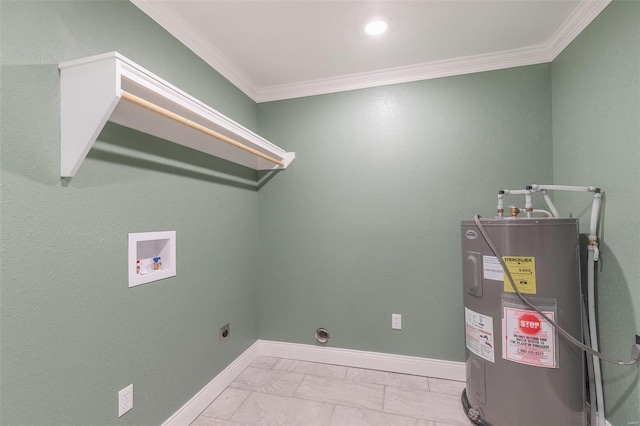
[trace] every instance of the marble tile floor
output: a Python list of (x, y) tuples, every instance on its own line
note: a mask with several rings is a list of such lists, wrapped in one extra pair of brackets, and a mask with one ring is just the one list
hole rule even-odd
[(460, 396), (465, 383), (454, 381), (340, 366), (268, 357), (258, 357), (192, 424), (192, 426), (236, 425), (307, 425), (348, 426), (371, 425), (411, 425), (436, 426), (471, 425), (462, 411)]

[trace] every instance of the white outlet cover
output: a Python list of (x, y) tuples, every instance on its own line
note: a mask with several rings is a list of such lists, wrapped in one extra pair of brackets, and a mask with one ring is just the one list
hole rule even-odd
[(402, 318), (401, 314), (392, 314), (392, 329), (401, 329), (402, 327)]
[(123, 389), (118, 392), (118, 416), (120, 417), (127, 412), (133, 408), (133, 384), (130, 385)]

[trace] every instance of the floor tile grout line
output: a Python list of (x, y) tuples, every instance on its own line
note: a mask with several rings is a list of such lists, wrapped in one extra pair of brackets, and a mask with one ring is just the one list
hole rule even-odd
[(381, 411), (386, 414), (391, 414), (393, 413), (388, 413), (386, 410), (387, 395), (387, 391), (389, 387), (393, 387), (389, 385), (385, 385), (384, 388), (383, 396), (382, 407)]
[(227, 419), (222, 419), (225, 420), (233, 421), (232, 418), (249, 399), (253, 393), (253, 392), (250, 391), (249, 393), (242, 402), (234, 411), (232, 415)]
[[(324, 379), (329, 379), (339, 381), (344, 381), (349, 383), (369, 385), (378, 387), (382, 386), (385, 393), (387, 387), (390, 387), (408, 391), (415, 391), (431, 393), (442, 395), (450, 395), (455, 396), (455, 395), (417, 388), (413, 388), (382, 383), (378, 383), (355, 379), (321, 375), (284, 370), (273, 370), (284, 374), (291, 373), (304, 375), (292, 395), (288, 395), (250, 390), (252, 392), (262, 393), (283, 396), (288, 396), (304, 400), (313, 401), (312, 399), (302, 398), (296, 395), (303, 382), (309, 377)], [(322, 400), (317, 402), (323, 402)]]
[[(380, 386), (388, 386), (401, 389), (413, 391), (429, 392), (437, 394), (446, 395), (454, 395), (443, 392), (431, 391), (429, 386), (426, 386), (430, 389), (423, 389), (421, 388), (396, 385), (385, 383), (381, 383), (369, 381), (350, 378), (338, 378), (331, 376), (321, 376), (310, 374), (305, 374), (310, 376), (324, 378), (330, 378), (338, 380), (344, 380), (349, 382)], [(423, 377), (421, 376), (415, 376), (418, 377)]]
[[(446, 379), (439, 379), (434, 377), (404, 373), (398, 373), (390, 371), (372, 369), (346, 366), (335, 364), (291, 359), (287, 358), (279, 358), (279, 360), (302, 362), (306, 364), (312, 364), (342, 367), (346, 369), (345, 377), (339, 377), (331, 375), (319, 374), (291, 370), (275, 369), (277, 362), (270, 368), (273, 371), (303, 374), (310, 376), (328, 378), (340, 379), (369, 384), (382, 385), (387, 385), (404, 389), (432, 392), (445, 395), (453, 395), (446, 392), (440, 392), (431, 390), (431, 380), (439, 380), (457, 383), (465, 383), (461, 381)], [(427, 389), (406, 386), (394, 385), (390, 385), (386, 383), (380, 383), (352, 378), (348, 378), (350, 370), (354, 370), (371, 371), (391, 374), (396, 376), (417, 377), (426, 379)]]
[[(260, 391), (249, 391), (250, 394), (258, 394), (279, 397), (308, 402), (313, 402), (321, 404), (329, 405), (333, 407), (332, 412), (335, 412), (335, 408), (340, 407), (352, 409), (359, 409), (378, 413), (388, 415), (409, 418), (417, 420), (425, 420), (434, 422), (434, 419), (426, 419), (412, 416), (405, 414), (399, 414), (355, 405), (351, 405), (343, 401), (341, 402), (330, 402), (322, 400), (313, 399), (292, 395), (283, 395)], [(218, 417), (206, 416), (222, 420), (230, 420), (233, 415), (228, 419), (223, 419)], [(250, 395), (248, 395), (241, 405), (243, 405), (248, 400)], [(235, 414), (240, 407), (233, 413)]]
[(271, 396), (281, 397), (295, 400), (319, 403), (332, 406), (332, 417), (337, 406), (353, 409), (359, 409), (386, 415), (402, 417), (412, 419), (418, 421), (426, 421), (434, 423), (434, 425), (439, 421), (432, 418), (425, 418), (412, 416), (407, 414), (385, 411), (384, 403), (386, 398), (386, 391), (388, 387), (393, 387), (397, 388), (396, 386), (382, 385), (384, 388), (383, 404), (382, 411), (370, 408), (342, 403), (324, 401), (306, 398), (298, 397), (294, 395), (290, 396), (258, 391), (248, 391), (249, 393), (243, 401), (228, 419), (200, 414), (198, 417), (202, 416), (219, 420), (234, 422), (233, 417), (247, 401), (252, 394), (261, 394)]
[(304, 372), (298, 371), (294, 366), (294, 370), (275, 369), (274, 367), (274, 371), (293, 372), (312, 376), (323, 377), (327, 377), (341, 379), (346, 379), (348, 374), (348, 370), (350, 367), (333, 364), (313, 362), (309, 361), (289, 360), (290, 361), (298, 362), (306, 364), (324, 365), (334, 367), (341, 367), (345, 369), (344, 376), (345, 377), (341, 377), (332, 375), (320, 374), (316, 374), (308, 372)]
[[(381, 386), (388, 386), (406, 390), (428, 392), (441, 395), (448, 395), (457, 396), (457, 394), (442, 392), (435, 390), (431, 390), (431, 385), (427, 380), (427, 389), (422, 388), (399, 385), (362, 380), (357, 378), (341, 377), (303, 372), (292, 370), (293, 371), (285, 370), (271, 370), (283, 373), (303, 374), (306, 378), (307, 376), (327, 379), (344, 380), (353, 383), (357, 383)], [(412, 376), (415, 377), (425, 377), (426, 379), (430, 379), (430, 377), (424, 376)]]
[[(335, 403), (334, 406), (334, 412), (335, 414), (335, 409), (339, 407), (351, 409), (358, 409), (385, 415), (388, 416), (401, 417), (414, 420), (418, 422), (421, 421), (425, 421), (435, 423), (440, 421), (412, 416), (405, 414), (400, 414), (367, 408), (352, 406), (343, 404)], [(456, 426), (454, 425), (446, 424), (449, 426)]]
[[(379, 370), (368, 368), (353, 367), (344, 365), (308, 361), (285, 358), (269, 357), (270, 358), (277, 358), (279, 361), (275, 362), (272, 366), (268, 367), (250, 364), (247, 368), (251, 367), (275, 371), (305, 374), (313, 376), (324, 377), (329, 377), (341, 379), (345, 379), (355, 381), (360, 381), (364, 383), (379, 384), (382, 383), (369, 382), (356, 379), (350, 379), (347, 377), (350, 370), (356, 370), (369, 371), (392, 374), (393, 375), (411, 377), (418, 377), (427, 379), (427, 385), (429, 389), (425, 391), (431, 391), (431, 380), (437, 380), (456, 383), (465, 383), (463, 381), (448, 379), (442, 379), (430, 376), (420, 375), (405, 373), (399, 373), (391, 371)], [(307, 364), (325, 365), (329, 366), (342, 367), (346, 369), (345, 377), (338, 377), (330, 375), (314, 374), (307, 372), (302, 372), (294, 370), (275, 369), (276, 364), (281, 360), (300, 362)], [(417, 390), (426, 390), (424, 389), (420, 389), (414, 388)], [(403, 386), (395, 386), (399, 388)], [(415, 389), (411, 388), (407, 387), (407, 389)], [(443, 392), (435, 392), (439, 394)]]
[(305, 374), (298, 384), (298, 385), (293, 393), (292, 397), (295, 397), (296, 394), (300, 388), (305, 379), (306, 379), (307, 375)]
[(212, 418), (220, 420), (231, 420), (231, 418), (247, 400), (253, 392), (253, 391), (244, 390), (249, 393), (245, 396), (245, 397), (242, 402), (227, 419), (221, 417), (208, 415), (204, 414), (205, 411), (216, 401), (217, 401), (220, 396), (229, 389), (239, 390), (242, 391), (242, 389), (236, 389), (228, 387), (221, 393), (217, 397), (199, 414), (197, 418), (201, 417), (205, 417)]
[(385, 413), (386, 413), (385, 408), (386, 408), (387, 396), (387, 385), (385, 385), (384, 388), (383, 397), (382, 412)]
[[(333, 402), (329, 402), (320, 400), (305, 398), (293, 395), (285, 395), (272, 393), (261, 391), (248, 391), (249, 395), (245, 399), (241, 405), (242, 406), (249, 398), (250, 394), (258, 394), (285, 398), (302, 401), (309, 402), (314, 402), (318, 403), (332, 406), (335, 411), (335, 406), (340, 406), (348, 408), (364, 409), (365, 410), (374, 411), (382, 413), (381, 411), (363, 407), (359, 407), (354, 405), (342, 404)], [(199, 415), (202, 416), (219, 419), (220, 420), (230, 420), (233, 415), (228, 419), (224, 419), (219, 417), (212, 416), (208, 416), (201, 414)], [(238, 407), (234, 413), (235, 414), (240, 407)]]
[[(335, 406), (340, 406), (367, 410), (381, 412), (372, 408), (368, 408), (363, 406), (354, 405), (356, 404), (351, 405), (345, 401), (336, 402), (314, 399), (307, 398), (300, 396), (296, 396), (295, 394), (299, 388), (299, 386), (292, 398), (301, 400), (302, 401), (319, 402), (317, 403), (331, 404)], [(337, 380), (342, 380), (341, 378)], [(301, 382), (300, 386), (303, 383)]]
[(334, 418), (337, 405), (338, 404), (333, 404), (333, 406), (330, 417), (329, 418), (329, 425), (333, 424), (333, 418)]

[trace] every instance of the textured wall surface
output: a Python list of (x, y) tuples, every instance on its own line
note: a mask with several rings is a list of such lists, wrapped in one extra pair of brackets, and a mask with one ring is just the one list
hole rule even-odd
[[(613, 2), (552, 65), (541, 65), (256, 105), (131, 4), (124, 1), (17, 2), (2, 0), (0, 4), (1, 96), (0, 341), (0, 424), (159, 424), (178, 409), (257, 338), (314, 344), (313, 332), (322, 325), (331, 331), (330, 346), (462, 361), (464, 356), (459, 236), (459, 220), (494, 213), (496, 190), (530, 183), (591, 184), (606, 189), (599, 299), (603, 350), (626, 358), (633, 334), (640, 332), (637, 258), (640, 115), (640, 2)], [(115, 50), (279, 145), (298, 154), (290, 169), (276, 174), (258, 193), (244, 182), (255, 180), (254, 172), (109, 123), (74, 179), (59, 179), (59, 62)], [(178, 241), (178, 276), (128, 290), (126, 233), (176, 229)], [(640, 411), (639, 370), (605, 367), (607, 415), (614, 426), (636, 421)], [(134, 382), (135, 409), (117, 419), (117, 391)], [(560, 208), (577, 216), (588, 214), (588, 203), (578, 196), (558, 198)], [(217, 328), (230, 321), (233, 339), (221, 346), (217, 342)], [(390, 330), (391, 313), (403, 314), (403, 331)]]
[[(259, 104), (259, 133), (277, 140), (296, 152), (296, 162), (278, 178), (278, 185), (267, 185), (259, 191), (259, 336), (264, 339), (314, 344), (314, 331), (321, 326), (331, 331), (330, 346), (460, 361), (464, 361), (464, 341), (460, 254), (460, 220), (472, 218), (473, 214), (494, 215), (497, 191), (506, 187), (523, 187), (532, 181), (551, 182), (552, 173), (550, 65), (534, 66), (263, 104)], [(391, 330), (391, 313), (403, 314), (403, 330)]]
[[(597, 287), (601, 349), (606, 353), (627, 360), (635, 334), (640, 334), (640, 275), (638, 249), (640, 238), (640, 219), (637, 212), (640, 207), (640, 88), (640, 1), (613, 1), (552, 64), (553, 140), (554, 179), (556, 183), (600, 186), (605, 190), (603, 216), (600, 226), (602, 258), (598, 265), (599, 278)], [(623, 426), (640, 423), (640, 366), (623, 367), (604, 364), (605, 399), (607, 419), (615, 426)], [(574, 195), (557, 197), (559, 208), (581, 218), (584, 233), (589, 220), (589, 197)]]
[[(254, 172), (115, 125), (108, 125), (74, 179), (60, 180), (59, 62), (116, 50), (237, 121), (255, 129), (257, 121), (255, 104), (130, 3), (123, 1), (88, 2), (1, 2), (2, 75), (1, 215), (1, 425), (161, 424), (256, 340), (256, 248), (257, 196), (254, 189), (224, 178), (256, 180)], [(177, 277), (129, 289), (127, 285), (127, 233), (177, 230)], [(118, 419), (117, 391), (134, 383), (134, 409)], [(218, 327), (231, 323), (231, 339), (222, 346), (218, 341)]]

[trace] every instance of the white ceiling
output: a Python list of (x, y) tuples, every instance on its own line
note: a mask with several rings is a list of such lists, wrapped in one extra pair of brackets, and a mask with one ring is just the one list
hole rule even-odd
[[(551, 62), (612, 0), (428, 0), (418, 1), (240, 0), (130, 0), (138, 7), (254, 100), (260, 102), (305, 96), (540, 63)], [(381, 15), (391, 18), (391, 27), (383, 36), (372, 37), (363, 33), (364, 24), (372, 17)]]

